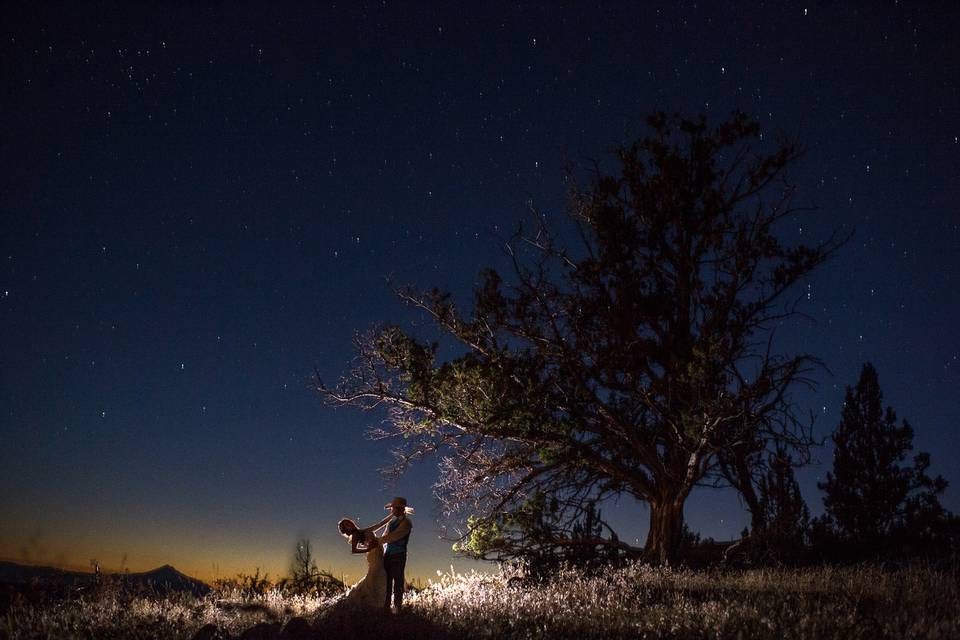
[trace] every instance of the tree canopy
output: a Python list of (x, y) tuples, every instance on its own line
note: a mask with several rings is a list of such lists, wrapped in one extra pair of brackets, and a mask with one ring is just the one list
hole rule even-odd
[[(357, 362), (335, 389), (318, 385), (329, 403), (367, 408), (388, 407), (389, 419), (376, 435), (400, 438), (397, 469), (428, 453), (440, 454), (440, 474), (435, 491), (447, 514), (473, 515), (469, 530), (491, 545), (502, 544), (504, 528), (537, 496), (548, 496), (553, 506), (549, 536), (562, 543), (593, 506), (612, 496), (629, 495), (650, 507), (650, 528), (644, 550), (652, 561), (669, 562), (674, 558), (682, 530), (684, 501), (698, 483), (754, 483), (767, 457), (757, 453), (774, 446), (803, 458), (811, 441), (809, 424), (796, 413), (790, 392), (818, 362), (807, 354), (777, 354), (772, 337), (773, 325), (793, 313), (792, 287), (825, 260), (838, 243), (832, 238), (812, 247), (779, 240), (780, 224), (806, 212), (792, 205), (793, 188), (784, 172), (798, 157), (798, 145), (784, 138), (767, 154), (758, 150), (759, 125), (740, 112), (713, 128), (705, 120), (658, 113), (648, 118), (649, 135), (615, 150), (618, 171), (609, 175), (596, 168), (586, 188), (572, 187), (568, 212), (579, 241), (565, 246), (543, 216), (534, 211), (535, 225), (504, 243), (513, 269), (506, 276), (487, 268), (474, 290), (472, 308), (462, 310), (446, 291), (401, 289), (398, 295), (432, 319), (440, 334), (458, 341), (460, 354), (443, 360), (437, 342), (424, 341), (398, 326), (382, 326), (357, 338)], [(610, 535), (608, 545), (627, 547)]]

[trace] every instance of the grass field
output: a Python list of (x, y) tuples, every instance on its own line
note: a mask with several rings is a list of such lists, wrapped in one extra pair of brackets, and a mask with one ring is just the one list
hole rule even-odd
[[(572, 570), (560, 572), (552, 582), (537, 585), (512, 574), (439, 575), (427, 588), (408, 597), (407, 613), (400, 616), (369, 615), (357, 619), (323, 615), (330, 601), (320, 598), (285, 596), (275, 590), (260, 596), (245, 596), (236, 591), (216, 592), (203, 598), (130, 596), (107, 589), (95, 594), (59, 600), (13, 599), (0, 619), (0, 635), (9, 638), (191, 638), (205, 625), (215, 625), (220, 636), (274, 637), (291, 618), (304, 618), (285, 629), (289, 637), (346, 638), (384, 637), (435, 638), (745, 638), (873, 639), (878, 638), (960, 638), (960, 582), (956, 568), (915, 567), (888, 571), (878, 567), (749, 570), (735, 572), (674, 570), (633, 565), (588, 575)], [(213, 626), (204, 631), (215, 638)], [(299, 623), (301, 635), (293, 635)]]

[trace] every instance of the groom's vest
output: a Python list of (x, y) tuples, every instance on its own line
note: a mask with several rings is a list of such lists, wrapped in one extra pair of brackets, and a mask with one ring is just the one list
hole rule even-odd
[[(401, 539), (388, 543), (385, 550), (385, 554), (389, 555), (396, 554), (406, 553), (407, 549), (407, 544), (410, 534), (409, 533)], [(388, 532), (393, 533), (399, 525), (402, 519), (394, 518), (388, 525)]]

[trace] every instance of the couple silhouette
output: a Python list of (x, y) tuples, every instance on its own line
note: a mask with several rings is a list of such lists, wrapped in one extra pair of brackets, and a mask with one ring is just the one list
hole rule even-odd
[(412, 522), (407, 516), (414, 511), (403, 497), (397, 497), (384, 506), (392, 512), (378, 523), (362, 529), (352, 518), (342, 518), (338, 524), (338, 529), (349, 543), (353, 554), (365, 554), (367, 559), (367, 571), (364, 577), (349, 590), (334, 606), (349, 609), (374, 610), (378, 609), (391, 610), (391, 594), (393, 598), (393, 613), (399, 613), (402, 606), (405, 583), (404, 573), (407, 556), (407, 545), (412, 528)]

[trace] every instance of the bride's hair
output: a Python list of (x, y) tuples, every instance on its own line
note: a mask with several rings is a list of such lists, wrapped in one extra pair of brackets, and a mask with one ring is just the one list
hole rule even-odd
[[(356, 521), (350, 518), (344, 517), (338, 523), (338, 529), (342, 536), (351, 541), (355, 541), (358, 543), (362, 543), (365, 538), (365, 533), (360, 528)], [(352, 531), (347, 532), (348, 525), (352, 525)]]

